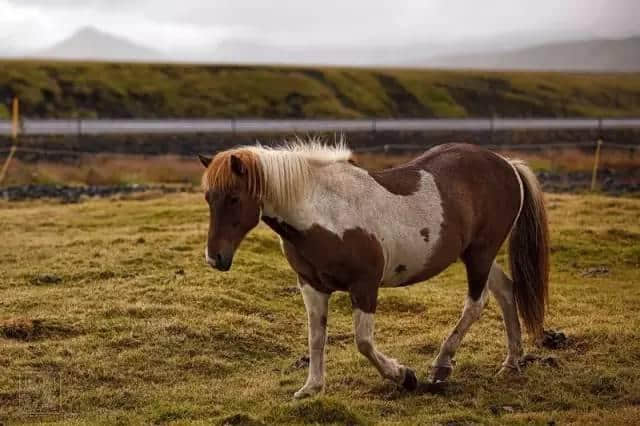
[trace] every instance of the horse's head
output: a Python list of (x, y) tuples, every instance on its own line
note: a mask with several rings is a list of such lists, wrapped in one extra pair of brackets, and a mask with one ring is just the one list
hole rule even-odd
[(259, 224), (261, 207), (258, 195), (259, 171), (255, 155), (245, 151), (238, 150), (222, 152), (212, 158), (200, 156), (200, 160), (206, 169), (203, 179), (203, 187), (210, 212), (210, 220), (207, 243), (205, 251), (205, 258), (208, 264), (221, 271), (226, 271), (230, 269), (235, 251), (248, 232)]

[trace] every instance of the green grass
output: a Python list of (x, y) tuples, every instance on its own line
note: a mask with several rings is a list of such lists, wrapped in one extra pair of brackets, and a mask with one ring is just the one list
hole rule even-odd
[[(640, 73), (585, 73), (507, 72), (380, 69), (172, 65), (15, 61), (1, 61), (0, 66), (0, 100), (16, 95), (21, 99), (23, 115), (30, 117), (107, 117), (165, 118), (170, 117), (306, 117), (310, 118), (331, 117), (351, 118), (360, 117), (487, 117), (493, 115), (514, 117), (613, 116), (640, 116)], [(7, 118), (9, 114), (7, 107), (0, 105), (0, 118)]]
[[(306, 424), (545, 424), (553, 420), (561, 424), (618, 424), (635, 422), (640, 414), (640, 349), (638, 308), (640, 301), (640, 200), (596, 196), (548, 195), (552, 237), (551, 307), (546, 326), (566, 331), (571, 342), (567, 348), (553, 351), (526, 347), (538, 354), (558, 356), (560, 369), (534, 363), (519, 376), (508, 378), (493, 377), (505, 355), (503, 327), (493, 299), (461, 345), (451, 385), (443, 395), (408, 393), (381, 379), (371, 365), (354, 348), (349, 298), (337, 293), (330, 302), (327, 388), (324, 396), (301, 402), (292, 401), (292, 394), (304, 383), (306, 370), (293, 365), (306, 351), (305, 313), (292, 272), (280, 254), (277, 238), (263, 226), (251, 233), (241, 247), (231, 272), (219, 273), (204, 265), (203, 256), (208, 210), (201, 195), (179, 194), (167, 197), (143, 200), (100, 200), (71, 205), (36, 202), (0, 204), (0, 422), (72, 424)], [(462, 267), (458, 263), (432, 281), (407, 288), (381, 290), (376, 336), (380, 349), (414, 368), (423, 380), (442, 340), (460, 315), (466, 289)], [(583, 275), (585, 271), (605, 265), (609, 272)], [(38, 417), (27, 413), (55, 411)]]

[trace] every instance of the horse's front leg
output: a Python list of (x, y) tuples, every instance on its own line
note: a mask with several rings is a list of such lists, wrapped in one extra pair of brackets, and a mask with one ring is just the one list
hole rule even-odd
[(315, 395), (323, 391), (324, 387), (325, 361), (325, 348), (327, 337), (327, 316), (329, 295), (316, 290), (310, 285), (299, 278), (299, 284), (308, 316), (308, 334), (309, 354), (310, 362), (308, 376), (307, 380), (303, 387), (294, 394), (294, 398), (303, 398)]
[(415, 390), (418, 384), (415, 372), (409, 368), (399, 363), (394, 359), (388, 357), (376, 349), (374, 341), (374, 313), (368, 313), (354, 306), (353, 316), (354, 320), (356, 347), (373, 364), (383, 377), (391, 380), (409, 390)]

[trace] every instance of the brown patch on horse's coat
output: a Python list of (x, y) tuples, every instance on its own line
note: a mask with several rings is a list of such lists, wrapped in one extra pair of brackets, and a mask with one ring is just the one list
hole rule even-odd
[(353, 306), (367, 313), (375, 313), (378, 285), (383, 275), (384, 259), (381, 245), (373, 235), (360, 228), (348, 229), (340, 236), (318, 225), (314, 225), (306, 231), (300, 231), (289, 225), (276, 219), (263, 216), (263, 221), (282, 237), (284, 253), (292, 267), (302, 279), (302, 285), (311, 285), (314, 289), (327, 294), (337, 291), (346, 291), (350, 293)]
[(401, 167), (380, 171), (369, 171), (369, 175), (380, 185), (392, 194), (406, 196), (412, 195), (419, 189), (420, 183), (420, 170), (409, 165), (399, 166)]
[(395, 271), (396, 274), (399, 274), (405, 272), (407, 269), (406, 265), (403, 265), (401, 264), (397, 266), (394, 271)]

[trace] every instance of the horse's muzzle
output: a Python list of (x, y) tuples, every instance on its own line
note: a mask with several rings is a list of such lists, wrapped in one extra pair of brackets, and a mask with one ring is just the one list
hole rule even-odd
[(205, 258), (207, 263), (212, 267), (220, 271), (228, 271), (232, 265), (233, 255), (229, 256), (226, 256), (218, 252), (214, 257), (209, 257), (208, 247), (205, 250)]
[(232, 257), (227, 257), (220, 255), (222, 254), (218, 254), (216, 255), (215, 264), (215, 268), (219, 270), (220, 271), (227, 271), (230, 269), (232, 262)]

